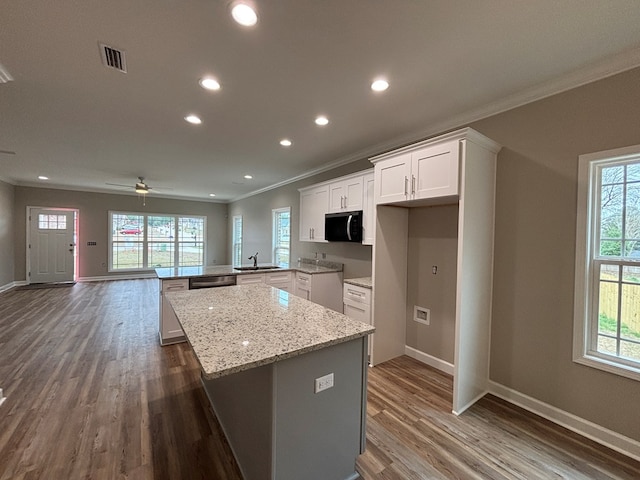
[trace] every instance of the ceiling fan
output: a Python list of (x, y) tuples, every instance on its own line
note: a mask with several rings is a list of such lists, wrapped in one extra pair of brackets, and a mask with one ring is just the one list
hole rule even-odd
[(144, 181), (144, 177), (140, 176), (134, 186), (129, 185), (121, 184), (110, 183), (106, 182), (107, 185), (117, 186), (121, 187), (132, 188), (134, 189), (136, 193), (144, 195), (149, 194), (153, 187), (148, 186)]

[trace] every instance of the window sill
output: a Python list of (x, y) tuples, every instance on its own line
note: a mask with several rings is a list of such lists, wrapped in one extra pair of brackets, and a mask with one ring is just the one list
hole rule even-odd
[(575, 358), (574, 357), (574, 362), (597, 369), (625, 377), (633, 380), (640, 381), (640, 367), (635, 367), (623, 364), (592, 355), (585, 355)]

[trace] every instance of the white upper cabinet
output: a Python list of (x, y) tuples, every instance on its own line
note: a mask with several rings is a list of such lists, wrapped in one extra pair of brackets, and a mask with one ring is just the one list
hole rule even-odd
[(348, 177), (347, 179), (331, 183), (329, 186), (330, 191), (329, 196), (329, 213), (344, 211), (363, 210), (363, 176)]
[(373, 234), (375, 227), (375, 212), (373, 196), (374, 191), (373, 184), (374, 176), (373, 169), (363, 171), (341, 177), (300, 189), (300, 217), (299, 221), (300, 229), (299, 241), (326, 242), (324, 228), (325, 214), (331, 213), (363, 210), (363, 244), (373, 245)]
[(374, 245), (375, 223), (375, 209), (374, 196), (375, 192), (374, 183), (374, 173), (371, 172), (363, 176), (363, 238), (362, 243), (368, 245)]
[(388, 204), (418, 200), (435, 199), (441, 200), (457, 196), (459, 189), (460, 139), (451, 139), (431, 144), (420, 144), (376, 157), (372, 160), (375, 164), (375, 204)]
[(300, 217), (299, 221), (300, 229), (300, 241), (326, 242), (324, 232), (325, 215), (328, 211), (329, 199), (329, 189), (328, 185), (321, 185), (300, 190)]

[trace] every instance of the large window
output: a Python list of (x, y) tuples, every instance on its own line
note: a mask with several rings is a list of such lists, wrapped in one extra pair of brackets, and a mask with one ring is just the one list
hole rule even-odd
[(288, 266), (290, 261), (290, 207), (284, 207), (286, 208), (272, 209), (272, 216), (273, 233), (272, 238), (273, 254), (272, 256), (274, 264), (282, 266)]
[(577, 233), (575, 324), (574, 359), (582, 363), (640, 380), (640, 146), (580, 156), (579, 203)]
[(157, 267), (198, 266), (204, 265), (205, 237), (205, 217), (117, 212), (109, 212), (110, 247), (109, 270), (113, 271), (153, 269)]
[(232, 265), (242, 265), (242, 215), (234, 215), (232, 221)]

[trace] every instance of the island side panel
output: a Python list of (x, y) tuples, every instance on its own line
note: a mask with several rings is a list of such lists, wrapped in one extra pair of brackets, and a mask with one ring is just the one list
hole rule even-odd
[(273, 453), (272, 448), (273, 420), (273, 363), (211, 380), (202, 379), (203, 385), (236, 459), (245, 480), (262, 480), (271, 479)]
[[(366, 395), (366, 338), (363, 337), (276, 363), (274, 367), (275, 409), (275, 451), (274, 478), (278, 480), (319, 480), (334, 479), (339, 480), (357, 478), (355, 467), (356, 458), (361, 453), (361, 440), (364, 434), (364, 399)], [(314, 394), (315, 379), (331, 373), (334, 373), (334, 387)]]

